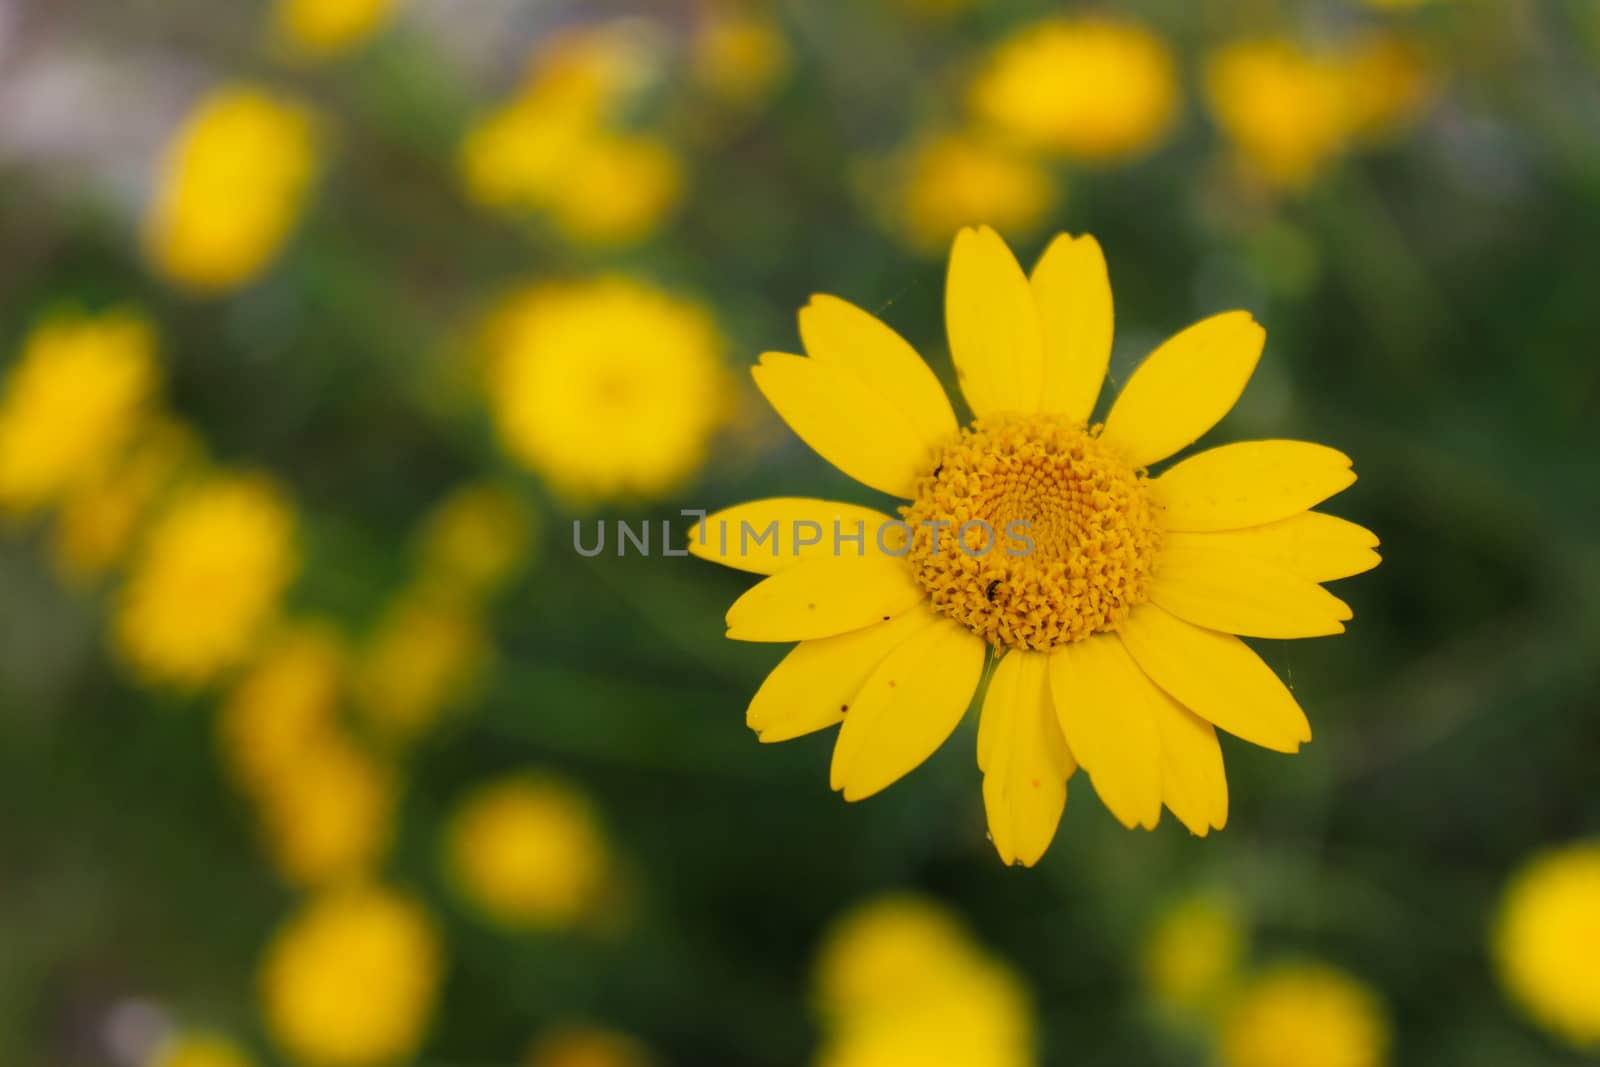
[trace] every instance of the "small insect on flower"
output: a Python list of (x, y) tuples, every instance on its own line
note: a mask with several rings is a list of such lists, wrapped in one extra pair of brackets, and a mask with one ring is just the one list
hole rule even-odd
[[(1311, 509), (1355, 481), (1349, 457), (1321, 445), (1289, 440), (1246, 441), (1199, 452), (1152, 477), (1148, 469), (1188, 447), (1221, 419), (1239, 398), (1262, 352), (1266, 333), (1245, 311), (1203, 319), (1158, 347), (1130, 378), (1102, 423), (1091, 422), (1112, 346), (1112, 297), (1105, 261), (1093, 237), (1057, 236), (1028, 277), (993, 229), (963, 229), (951, 253), (946, 301), (949, 341), (961, 389), (976, 418), (963, 428), (933, 371), (897, 332), (835, 296), (817, 296), (799, 315), (806, 357), (768, 352), (753, 371), (757, 386), (800, 438), (845, 473), (905, 502), (858, 546), (820, 544), (782, 558), (709, 539), (689, 546), (700, 557), (768, 576), (729, 608), (728, 637), (744, 641), (799, 642), (756, 692), (746, 719), (764, 742), (788, 739), (840, 724), (830, 781), (850, 802), (872, 796), (926, 760), (955, 730), (989, 670), (976, 744), (991, 837), (1003, 861), (1034, 864), (1055, 835), (1071, 774), (1081, 765), (1108, 809), (1127, 827), (1155, 827), (1164, 805), (1198, 836), (1226, 824), (1229, 800), (1216, 728), (1275, 751), (1293, 752), (1311, 737), (1307, 719), (1289, 689), (1237, 635), (1294, 639), (1342, 632), (1352, 611), (1320, 585), (1376, 566), (1376, 537), (1359, 526)], [(829, 531), (864, 508), (791, 496), (755, 501), (709, 516), (708, 526), (808, 522)], [(884, 539), (882, 529), (910, 530), (908, 540)]]

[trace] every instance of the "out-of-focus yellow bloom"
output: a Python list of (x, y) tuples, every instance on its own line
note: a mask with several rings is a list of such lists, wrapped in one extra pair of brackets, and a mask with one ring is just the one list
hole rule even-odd
[(313, 116), (302, 106), (266, 90), (248, 86), (230, 86), (213, 91), (198, 103), (165, 151), (160, 168), (157, 192), (146, 217), (145, 244), (154, 266), (175, 282), (199, 290), (220, 292), (252, 281), (277, 255), (300, 215), (317, 166)]
[[(630, 19), (558, 35), (541, 46), (530, 59), (526, 84), (511, 100), (486, 114), (471, 127), (462, 143), (458, 163), (468, 196), (490, 209), (522, 212), (548, 209), (561, 197), (580, 239), (588, 239), (582, 225), (591, 215), (603, 220), (592, 225), (601, 229), (608, 213), (604, 205), (593, 207), (588, 215), (570, 203), (588, 178), (608, 182), (608, 194), (620, 196), (626, 204), (612, 213), (617, 219), (658, 221), (677, 200), (679, 181), (677, 159), (669, 153), (671, 176), (658, 151), (592, 149), (591, 142), (616, 132), (610, 127), (614, 111), (655, 76), (657, 46), (646, 24)], [(639, 221), (612, 222), (611, 230), (640, 232), (649, 228)], [(636, 177), (641, 189), (628, 188), (628, 182)]]
[(475, 596), (489, 595), (507, 583), (526, 564), (534, 534), (533, 515), (521, 497), (507, 486), (487, 481), (467, 484), (454, 491), (433, 510), (425, 521), (420, 546), (420, 564), (425, 584), (442, 586)]
[(1319, 963), (1285, 965), (1252, 978), (1237, 994), (1228, 1011), (1220, 1036), (1222, 1067), (1378, 1067), (1386, 1061), (1389, 1039), (1388, 1026), (1377, 998), (1367, 986), (1340, 970)]
[(391, 890), (374, 886), (347, 886), (317, 895), (281, 927), (267, 948), (260, 975), (261, 1005), (268, 1030), (287, 1056), (309, 1067), (365, 1067), (409, 1058), (421, 1042), (433, 1010), (441, 966), (441, 949), (430, 918), (414, 901)]
[(1350, 119), (1355, 135), (1367, 141), (1382, 141), (1398, 135), (1413, 125), (1429, 103), (1433, 92), (1432, 76), (1425, 58), (1413, 44), (1393, 35), (1380, 34), (1369, 37), (1352, 45), (1345, 57), (1347, 91), (1349, 95)]
[(1247, 171), (1271, 186), (1290, 191), (1306, 188), (1326, 166), (1357, 142), (1380, 142), (1394, 137), (1415, 124), (1433, 94), (1432, 72), (1415, 46), (1391, 34), (1375, 34), (1334, 50), (1313, 51), (1287, 39), (1261, 39), (1235, 43), (1217, 51), (1206, 64), (1206, 89), (1210, 110)]
[(601, 245), (629, 244), (643, 239), (657, 231), (681, 200), (684, 185), (680, 158), (665, 142), (650, 136), (616, 134), (600, 132), (576, 143), (559, 179), (549, 188), (545, 205), (558, 229), (571, 242)]
[(922, 999), (902, 1003), (891, 1012), (854, 1017), (830, 1035), (817, 1059), (818, 1067), (1032, 1067), (1036, 1063), (1031, 1006), (1027, 994), (1015, 976), (1005, 969), (991, 964), (956, 977), (951, 983), (929, 990)]
[(157, 1045), (153, 1054), (144, 1067), (252, 1067), (253, 1062), (236, 1041), (219, 1034), (196, 1031), (183, 1031), (168, 1037)]
[(347, 51), (365, 40), (387, 23), (395, 7), (395, 0), (278, 0), (273, 12), (276, 33), (297, 52), (311, 58), (328, 58)]
[(1290, 40), (1265, 39), (1235, 43), (1222, 48), (1207, 61), (1205, 80), (1210, 110), (1245, 166), (1272, 186), (1293, 190), (1307, 186), (1327, 163), (1346, 149), (1353, 119), (1345, 71), (1336, 58), (1309, 52)]
[(1177, 112), (1178, 94), (1175, 61), (1164, 42), (1139, 23), (1097, 16), (1077, 18), (1053, 18), (1028, 26), (1000, 45), (970, 87), (970, 102), (976, 116), (1029, 147), (1090, 162), (1109, 163), (1124, 161), (1150, 151), (1167, 133)]
[(535, 1044), (526, 1061), (528, 1067), (650, 1067), (656, 1062), (645, 1046), (630, 1036), (613, 1031), (588, 1027), (560, 1031), (547, 1036)]
[(70, 492), (62, 503), (57, 519), (54, 555), (59, 570), (72, 581), (85, 582), (99, 576), (126, 557), (141, 524), (162, 493), (201, 452), (201, 446), (189, 428), (161, 418), (149, 420), (130, 446), (104, 472)]
[(789, 73), (790, 54), (781, 30), (772, 15), (737, 6), (718, 6), (699, 22), (693, 38), (691, 64), (694, 77), (706, 90), (723, 101), (739, 107), (751, 107), (765, 100)]
[(335, 734), (346, 656), (336, 632), (323, 623), (298, 623), (276, 636), (231, 690), (218, 721), (218, 738), (225, 764), (241, 786), (254, 792), (270, 788), (278, 779), (294, 774), (303, 754)]
[(889, 165), (895, 176), (889, 184), (897, 191), (880, 209), (896, 220), (912, 243), (927, 251), (943, 251), (956, 231), (981, 219), (1011, 234), (1025, 234), (1038, 228), (1056, 203), (1056, 184), (1042, 167), (982, 136), (963, 133), (940, 133), (925, 139)]
[(395, 796), (392, 775), (369, 755), (343, 738), (326, 737), (304, 749), (287, 773), (272, 776), (259, 795), (262, 829), (274, 867), (286, 881), (299, 886), (329, 885), (370, 871), (383, 855), (391, 839)]
[(1578, 1048), (1600, 1048), (1600, 843), (1592, 842), (1573, 845), (1535, 858), (1516, 875), (1505, 897), (1493, 933), (1493, 951), (1502, 981), (1511, 997), (1531, 1019)]
[(145, 318), (123, 310), (96, 316), (71, 316), (47, 320), (30, 331), (18, 360), (9, 371), (0, 403), (0, 510), (24, 514), (55, 500), (103, 470), (133, 433), (146, 412), (158, 384), (154, 332)]
[(662, 28), (645, 18), (620, 18), (559, 33), (542, 42), (529, 59), (524, 95), (560, 106), (583, 110), (596, 123), (660, 78), (663, 43)]
[(463, 800), (450, 821), (445, 844), (447, 865), (458, 891), (491, 921), (510, 928), (567, 928), (595, 915), (603, 904), (613, 875), (610, 852), (588, 800), (571, 786), (548, 777), (526, 774), (483, 785)]
[(873, 900), (859, 906), (832, 925), (817, 959), (816, 984), (820, 1007), (826, 1016), (835, 1018), (874, 1010), (904, 999), (917, 999), (926, 987), (948, 984), (980, 963), (979, 954), (960, 922), (943, 906), (919, 897), (895, 895)]
[(406, 743), (430, 729), (444, 711), (468, 695), (490, 661), (492, 649), (477, 611), (458, 596), (430, 588), (419, 588), (404, 594), (389, 606), (363, 653), (357, 668), (356, 689), (358, 708), (386, 740)]
[(1216, 898), (1202, 896), (1184, 899), (1162, 913), (1146, 936), (1141, 957), (1145, 986), (1156, 1003), (1164, 1009), (1181, 1014), (1203, 1013), (1214, 1007), (1235, 978), (1245, 947), (1245, 937), (1235, 910)]
[(262, 834), (273, 865), (286, 881), (299, 886), (327, 885), (369, 872), (385, 852), (392, 836), (395, 784), (392, 772), (342, 734), (337, 717), (346, 671), (346, 653), (337, 633), (324, 623), (301, 622), (280, 632), (233, 687), (218, 721), (218, 737), (225, 763), (238, 783), (257, 803)]
[(1032, 1010), (1028, 995), (1014, 973), (976, 947), (954, 917), (936, 903), (913, 897), (891, 896), (864, 904), (838, 922), (826, 938), (817, 967), (817, 993), (828, 1035), (817, 1062), (824, 1067), (1026, 1067), (1034, 1062)]
[(525, 97), (498, 108), (478, 120), (467, 133), (460, 150), (459, 164), (468, 196), (482, 206), (503, 210), (530, 210), (544, 206), (567, 177), (569, 162), (593, 133), (592, 116), (581, 108), (560, 106), (538, 97)]
[(113, 636), (123, 660), (146, 681), (188, 687), (200, 686), (247, 659), (297, 568), (293, 512), (278, 490), (259, 476), (222, 474), (177, 496), (151, 525), (119, 599)]
[(681, 483), (699, 469), (724, 410), (728, 384), (721, 360), (721, 340), (709, 312), (701, 304), (671, 296), (635, 280), (614, 276), (581, 283), (535, 285), (511, 296), (491, 317), (485, 332), (488, 360), (486, 382), (500, 440), (510, 454), (544, 476), (561, 493), (580, 499), (660, 496)]

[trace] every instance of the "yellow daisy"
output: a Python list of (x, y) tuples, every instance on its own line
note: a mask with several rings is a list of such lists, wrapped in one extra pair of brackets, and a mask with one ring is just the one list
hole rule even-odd
[(1374, 567), (1376, 538), (1364, 528), (1310, 509), (1355, 481), (1349, 457), (1322, 445), (1286, 440), (1247, 441), (1202, 451), (1151, 477), (1146, 469), (1185, 449), (1219, 421), (1241, 395), (1263, 349), (1265, 331), (1241, 310), (1208, 317), (1161, 344), (1127, 381), (1102, 424), (1091, 422), (1112, 346), (1112, 298), (1104, 258), (1093, 237), (1057, 236), (1028, 277), (993, 229), (964, 229), (953, 243), (945, 304), (949, 343), (962, 391), (977, 419), (962, 428), (934, 373), (893, 329), (841, 299), (818, 295), (799, 315), (807, 357), (769, 352), (752, 371), (761, 391), (800, 438), (849, 476), (906, 502), (895, 517), (870, 508), (797, 497), (758, 500), (708, 516), (690, 542), (696, 555), (767, 576), (728, 610), (730, 639), (798, 643), (754, 695), (747, 721), (764, 742), (784, 740), (840, 724), (830, 782), (850, 802), (874, 795), (927, 759), (954, 731), (987, 675), (976, 747), (991, 835), (1002, 860), (1033, 865), (1049, 844), (1064, 806), (1067, 779), (1082, 765), (1107, 808), (1126, 826), (1155, 827), (1164, 804), (1196, 835), (1225, 825), (1229, 800), (1215, 727), (1275, 751), (1293, 752), (1312, 735), (1304, 713), (1280, 679), (1237, 635), (1290, 639), (1342, 632), (1351, 610), (1318, 584)]

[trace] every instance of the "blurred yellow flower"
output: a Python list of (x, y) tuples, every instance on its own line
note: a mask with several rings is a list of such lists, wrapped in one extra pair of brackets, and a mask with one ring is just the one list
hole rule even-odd
[(770, 12), (763, 13), (751, 6), (723, 1), (713, 8), (697, 23), (691, 45), (690, 67), (695, 80), (709, 92), (727, 103), (741, 107), (751, 107), (763, 102), (788, 74), (790, 61), (788, 46), (780, 27)]
[(818, 954), (815, 982), (821, 1011), (829, 1018), (874, 1012), (904, 1000), (921, 998), (924, 988), (954, 984), (955, 977), (977, 967), (982, 959), (961, 922), (944, 906), (919, 896), (889, 895), (859, 905), (832, 924)]
[(537, 96), (520, 97), (482, 116), (469, 128), (459, 151), (459, 166), (468, 197), (482, 206), (493, 209), (526, 211), (543, 207), (568, 179), (569, 162), (595, 132), (594, 117), (583, 105), (569, 106)]
[(220, 1034), (185, 1030), (169, 1036), (157, 1045), (152, 1056), (145, 1062), (144, 1067), (253, 1067), (253, 1061), (237, 1042)]
[(1178, 109), (1178, 89), (1175, 60), (1164, 42), (1137, 22), (1098, 16), (1052, 18), (1026, 27), (999, 45), (970, 87), (970, 103), (976, 116), (1028, 147), (1089, 162), (1115, 163), (1146, 154), (1167, 134)]
[(110, 465), (145, 416), (159, 383), (154, 331), (146, 319), (132, 312), (114, 311), (103, 314), (63, 316), (44, 320), (28, 334), (18, 360), (9, 368), (0, 400), (0, 510), (23, 514), (56, 500)]
[(656, 45), (647, 23), (640, 20), (622, 20), (554, 36), (533, 53), (525, 86), (510, 100), (487, 113), (470, 127), (458, 151), (458, 165), (468, 196), (483, 207), (510, 212), (548, 211), (563, 234), (574, 241), (607, 244), (627, 243), (650, 235), (667, 217), (680, 199), (683, 184), (681, 161), (663, 140), (614, 128), (615, 113), (630, 96), (654, 77)]
[(1380, 142), (1402, 133), (1413, 125), (1428, 105), (1434, 90), (1433, 75), (1425, 58), (1414, 44), (1391, 34), (1376, 34), (1357, 41), (1346, 50), (1344, 62), (1351, 123), (1355, 135), (1365, 141)]
[(665, 141), (649, 136), (597, 132), (576, 142), (558, 180), (547, 189), (545, 206), (558, 229), (570, 242), (600, 245), (616, 245), (637, 242), (658, 231), (680, 202), (684, 184), (680, 159)]
[(1600, 842), (1584, 842), (1539, 855), (1518, 872), (1507, 891), (1493, 931), (1493, 952), (1501, 980), (1510, 996), (1531, 1019), (1577, 1048), (1600, 1049)]
[(1307, 186), (1347, 145), (1353, 120), (1345, 70), (1337, 58), (1313, 53), (1287, 39), (1263, 39), (1233, 43), (1214, 53), (1206, 63), (1205, 82), (1209, 108), (1246, 169), (1270, 185), (1291, 190)]
[(225, 764), (239, 786), (256, 803), (261, 833), (273, 866), (287, 882), (301, 886), (327, 885), (369, 872), (384, 855), (392, 836), (396, 788), (393, 772), (344, 735), (338, 716), (347, 667), (345, 648), (337, 632), (326, 623), (301, 621), (278, 632), (232, 688), (218, 719), (218, 739)]
[(837, 922), (826, 937), (817, 968), (817, 992), (827, 1038), (817, 1060), (819, 1067), (1025, 1067), (1035, 1062), (1031, 999), (1015, 974), (981, 950), (947, 911), (930, 901), (904, 896), (892, 896), (866, 902)]
[(818, 1067), (1032, 1067), (1036, 1063), (1031, 1006), (1027, 994), (1015, 976), (1005, 969), (990, 965), (959, 976), (949, 985), (929, 990), (923, 999), (905, 1002), (892, 1013), (855, 1018), (829, 1036), (817, 1058)]
[(145, 220), (145, 244), (154, 266), (173, 281), (196, 290), (220, 292), (253, 280), (278, 254), (302, 212), (317, 164), (313, 117), (304, 107), (264, 89), (240, 85), (215, 89), (197, 104), (163, 154), (155, 195)]
[(1219, 1039), (1222, 1067), (1378, 1067), (1386, 1062), (1389, 1039), (1388, 1025), (1378, 999), (1368, 987), (1339, 969), (1316, 963), (1282, 965), (1252, 978), (1239, 991), (1226, 1012)]
[[(959, 229), (981, 219), (1008, 233), (1027, 234), (1041, 226), (1057, 199), (1056, 184), (1048, 172), (1032, 161), (978, 134), (946, 132), (924, 138), (888, 165), (895, 176), (889, 185), (893, 190), (883, 211), (896, 217), (911, 243), (925, 250), (942, 250)], [(868, 191), (881, 187), (876, 175), (869, 175)]]
[(537, 1042), (526, 1059), (526, 1067), (651, 1067), (656, 1062), (644, 1045), (626, 1034), (592, 1027), (582, 1027), (555, 1032)]
[(479, 481), (460, 486), (434, 508), (425, 521), (420, 542), (420, 567), (424, 586), (438, 586), (474, 596), (490, 595), (511, 580), (527, 564), (534, 532), (534, 516), (525, 501), (510, 486), (490, 481)]
[(492, 647), (477, 610), (458, 595), (438, 588), (419, 587), (406, 592), (390, 604), (364, 648), (357, 665), (356, 684), (357, 707), (383, 738), (396, 742), (411, 742), (432, 727), (443, 712), (469, 696), (492, 658)]
[(326, 891), (312, 898), (278, 930), (267, 947), (259, 974), (262, 1010), (267, 1029), (286, 1056), (308, 1067), (372, 1067), (413, 1056), (425, 1034), (434, 1006), (442, 963), (440, 944), (429, 916), (411, 899), (379, 886), (353, 885)]
[(303, 754), (335, 734), (346, 655), (337, 633), (330, 626), (316, 622), (300, 622), (275, 635), (233, 687), (221, 711), (216, 728), (224, 763), (240, 786), (255, 793), (269, 788), (279, 779), (294, 774)]
[(527, 97), (585, 112), (596, 126), (660, 78), (665, 41), (662, 27), (648, 17), (613, 19), (556, 33), (543, 40), (529, 58), (524, 93)]
[(396, 5), (395, 0), (277, 0), (273, 15), (276, 33), (298, 53), (313, 58), (327, 58), (348, 51), (382, 28), (391, 16)]
[(445, 841), (445, 861), (457, 891), (488, 919), (507, 928), (568, 928), (596, 915), (604, 904), (612, 878), (611, 854), (588, 799), (568, 784), (543, 775), (522, 774), (480, 786), (461, 801), (450, 820)]
[(1245, 935), (1235, 910), (1223, 901), (1207, 895), (1182, 899), (1162, 913), (1145, 936), (1141, 957), (1144, 985), (1156, 1004), (1169, 1011), (1186, 1015), (1202, 1014), (1216, 1006), (1235, 978), (1245, 950)]
[(273, 866), (287, 882), (300, 886), (330, 885), (371, 871), (386, 851), (392, 837), (395, 794), (392, 773), (350, 741), (336, 736), (322, 736), (301, 750), (288, 772), (268, 777), (257, 796), (262, 830)]
[(74, 582), (88, 582), (122, 561), (132, 547), (141, 524), (156, 505), (163, 491), (180, 476), (182, 469), (200, 456), (202, 448), (190, 428), (163, 418), (149, 419), (132, 442), (107, 469), (70, 492), (58, 512), (53, 556), (61, 573)]
[(704, 461), (712, 434), (723, 417), (728, 388), (716, 326), (707, 308), (624, 277), (613, 276), (585, 282), (536, 284), (511, 296), (492, 315), (486, 330), (488, 395), (501, 442), (510, 454), (546, 478), (559, 493), (578, 499), (661, 496), (691, 477)]
[(222, 672), (243, 662), (278, 608), (281, 596), (297, 570), (294, 514), (278, 489), (260, 477), (228, 473), (186, 489), (169, 503), (149, 529), (118, 601), (114, 623), (114, 641), (124, 661), (147, 682), (192, 687), (205, 684)]

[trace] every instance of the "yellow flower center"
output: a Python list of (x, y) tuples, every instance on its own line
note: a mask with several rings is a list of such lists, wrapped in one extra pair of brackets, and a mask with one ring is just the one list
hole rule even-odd
[(1098, 439), (1097, 431), (1058, 414), (980, 418), (939, 451), (928, 473), (919, 479), (916, 500), (901, 510), (913, 533), (909, 555), (917, 582), (928, 592), (932, 605), (995, 646), (1045, 651), (1112, 629), (1148, 596), (1151, 570), (1161, 532), (1145, 477)]

